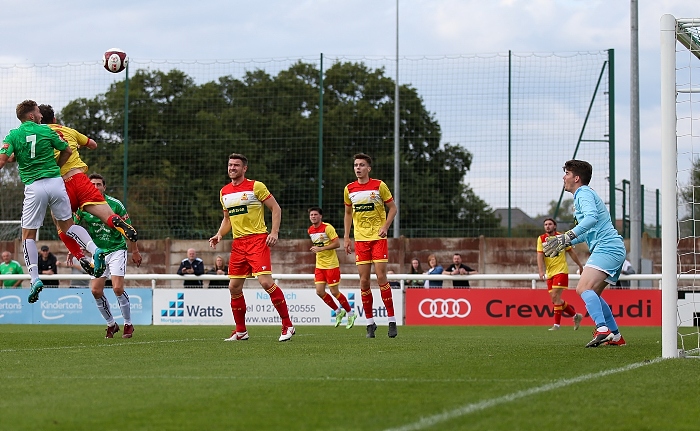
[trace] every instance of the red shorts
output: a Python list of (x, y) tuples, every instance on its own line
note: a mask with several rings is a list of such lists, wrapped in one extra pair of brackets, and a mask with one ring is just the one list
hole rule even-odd
[(340, 271), (339, 266), (335, 268), (326, 269), (316, 268), (315, 271), (315, 283), (320, 284), (326, 284), (329, 286), (334, 286), (340, 284)]
[(372, 263), (373, 262), (388, 262), (388, 243), (387, 239), (379, 239), (381, 240), (361, 241), (356, 241), (355, 243), (356, 265)]
[(254, 234), (234, 239), (232, 242), (228, 270), (229, 278), (244, 278), (272, 273), (271, 266), (270, 249), (266, 242), (268, 234)]
[(553, 289), (568, 289), (568, 278), (569, 280), (568, 274), (561, 273), (555, 275), (547, 280), (548, 291), (551, 291)]
[(70, 201), (72, 211), (75, 212), (78, 208), (82, 209), (84, 205), (97, 204), (106, 204), (105, 198), (101, 193), (90, 181), (88, 177), (83, 173), (78, 173), (63, 181)]

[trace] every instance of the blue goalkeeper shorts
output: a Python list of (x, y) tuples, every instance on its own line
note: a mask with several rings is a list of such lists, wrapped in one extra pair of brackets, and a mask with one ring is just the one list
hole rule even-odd
[(605, 281), (611, 285), (615, 285), (621, 273), (621, 269), (626, 257), (626, 250), (622, 241), (619, 241), (619, 246), (616, 241), (612, 243), (598, 243), (585, 265), (599, 270), (605, 272), (608, 276)]

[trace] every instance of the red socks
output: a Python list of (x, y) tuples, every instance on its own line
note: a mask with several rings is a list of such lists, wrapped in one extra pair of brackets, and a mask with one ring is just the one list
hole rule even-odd
[(563, 304), (554, 304), (554, 321), (556, 325), (560, 325), (561, 323), (562, 314)]
[(333, 299), (331, 295), (328, 295), (325, 291), (323, 295), (321, 298), (332, 310), (336, 310), (337, 308), (334, 300)]
[(271, 288), (265, 291), (270, 295), (271, 301), (277, 310), (279, 315), (282, 320), (282, 325), (285, 327), (289, 327), (293, 326), (291, 321), (289, 317), (288, 309), (284, 295), (280, 288), (274, 283)]
[(341, 306), (346, 312), (350, 312), (351, 308), (347, 299), (340, 291), (336, 297), (336, 298)]
[(362, 290), (361, 293), (362, 303), (366, 318), (373, 318), (373, 298), (372, 293), (370, 289), (366, 290)]
[(106, 223), (110, 228), (115, 229), (114, 220), (116, 218), (121, 218), (118, 216), (120, 215), (114, 214), (108, 218)]
[(74, 239), (70, 237), (65, 233), (59, 230), (58, 233), (60, 238), (69, 251), (74, 256), (78, 259), (84, 258), (84, 254), (80, 246)]
[(387, 310), (387, 317), (393, 317), (394, 315), (393, 298), (390, 284), (388, 282), (384, 285), (380, 286), (380, 291), (382, 300)]
[(246, 311), (246, 304), (245, 299), (243, 293), (242, 293), (231, 298), (231, 303), (230, 303), (236, 327), (236, 332), (242, 333), (246, 331), (245, 317)]

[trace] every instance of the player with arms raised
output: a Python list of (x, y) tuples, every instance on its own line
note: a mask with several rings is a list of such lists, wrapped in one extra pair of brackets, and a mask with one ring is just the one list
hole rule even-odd
[(545, 256), (554, 257), (571, 245), (586, 242), (591, 252), (577, 285), (577, 292), (584, 301), (587, 309), (596, 326), (593, 338), (585, 347), (596, 347), (602, 344), (620, 346), (627, 344), (620, 333), (611, 309), (601, 295), (604, 289), (610, 284), (614, 285), (621, 274), (621, 269), (626, 257), (626, 251), (623, 240), (612, 224), (609, 212), (600, 198), (589, 186), (592, 175), (592, 167), (588, 162), (579, 160), (568, 160), (564, 166), (564, 189), (574, 195), (575, 227), (565, 233), (549, 237), (543, 247)]
[[(258, 281), (268, 294), (282, 321), (282, 331), (278, 341), (289, 341), (295, 333), (289, 314), (284, 294), (272, 277), (270, 247), (277, 244), (281, 218), (281, 208), (274, 197), (263, 183), (245, 178), (248, 166), (248, 159), (243, 155), (234, 153), (229, 156), (228, 173), (231, 183), (223, 187), (220, 192), (220, 201), (223, 208), (223, 219), (217, 234), (209, 239), (210, 247), (215, 247), (228, 232), (232, 231), (233, 237), (229, 262), (229, 288), (231, 296), (231, 307), (236, 327), (227, 341), (240, 341), (249, 339), (245, 321), (246, 307), (243, 286), (246, 278), (250, 276), (257, 277)], [(264, 220), (264, 206), (272, 211), (272, 225), (269, 235)]]
[[(310, 250), (316, 254), (315, 281), (316, 294), (336, 313), (336, 322), (335, 327), (339, 326), (344, 316), (348, 315), (347, 329), (353, 328), (357, 316), (350, 306), (347, 299), (339, 289), (340, 277), (339, 261), (335, 249), (340, 248), (340, 242), (334, 227), (328, 223), (323, 222), (322, 208), (313, 206), (309, 211), (309, 218), (312, 225), (307, 229), (312, 242)], [(327, 294), (325, 288), (327, 284), (332, 296)], [(333, 297), (337, 299), (340, 305), (337, 307)]]
[[(92, 139), (71, 128), (58, 124), (53, 108), (49, 105), (39, 105), (42, 115), (42, 123), (46, 124), (60, 136), (70, 146), (72, 153), (68, 160), (61, 168), (61, 175), (65, 183), (66, 190), (68, 194), (73, 212), (80, 210), (95, 216), (108, 227), (117, 231), (130, 241), (134, 242), (138, 239), (136, 230), (125, 220), (128, 214), (123, 218), (114, 212), (98, 189), (91, 183), (86, 174), (88, 167), (81, 159), (78, 151), (80, 147), (91, 149), (97, 149), (97, 143)], [(95, 276), (99, 278), (104, 268), (97, 268)], [(60, 229), (58, 235), (64, 235)], [(70, 250), (73, 255), (77, 250)]]
[[(31, 278), (31, 284), (28, 302), (33, 303), (38, 300), (43, 284), (39, 277), (36, 241), (37, 230), (42, 226), (47, 207), (49, 207), (60, 229), (67, 234), (62, 238), (69, 250), (78, 250), (76, 255), (81, 261), (81, 266), (90, 268), (94, 266), (82, 255), (81, 247), (86, 249), (93, 255), (95, 268), (104, 267), (103, 255), (85, 229), (73, 223), (70, 204), (63, 181), (60, 177), (60, 166), (64, 165), (72, 154), (70, 147), (53, 130), (41, 124), (42, 113), (34, 100), (25, 100), (16, 106), (16, 116), (22, 123), (19, 128), (11, 130), (3, 142), (0, 152), (0, 168), (13, 159), (17, 162), (20, 179), (25, 185), (22, 213), (22, 235), (25, 262)], [(59, 156), (54, 159), (54, 150), (59, 151)]]
[[(370, 178), (372, 159), (367, 154), (355, 154), (353, 167), (357, 180), (347, 185), (344, 190), (345, 215), (344, 220), (344, 247), (347, 254), (351, 254), (350, 230), (354, 223), (356, 263), (360, 277), (360, 284), (363, 308), (367, 319), (367, 338), (375, 338), (376, 324), (373, 318), (373, 297), (370, 287), (371, 267), (373, 263), (383, 302), (386, 307), (389, 322), (388, 335), (391, 339), (397, 336), (396, 319), (394, 313), (392, 290), (387, 278), (388, 247), (387, 236), (388, 230), (397, 213), (397, 208), (390, 190), (383, 181)], [(387, 215), (385, 207), (389, 210)]]

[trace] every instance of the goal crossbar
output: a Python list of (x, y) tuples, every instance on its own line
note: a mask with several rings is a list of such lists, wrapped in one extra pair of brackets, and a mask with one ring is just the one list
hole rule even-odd
[(687, 48), (696, 58), (700, 59), (700, 19), (676, 19), (676, 26), (677, 40)]

